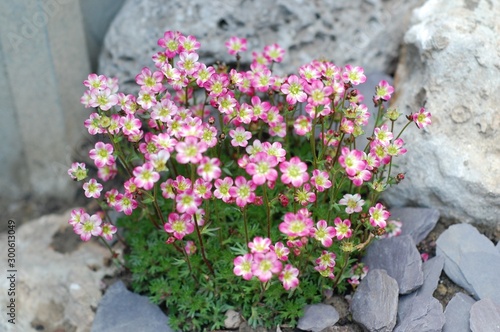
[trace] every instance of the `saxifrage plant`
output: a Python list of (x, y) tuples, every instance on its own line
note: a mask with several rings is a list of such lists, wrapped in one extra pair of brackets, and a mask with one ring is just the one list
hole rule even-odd
[[(320, 302), (327, 293), (345, 291), (350, 284), (355, 287), (368, 269), (358, 262), (364, 250), (375, 237), (390, 231), (398, 232), (399, 223), (389, 221), (390, 212), (377, 200), (382, 191), (404, 179), (404, 173), (395, 173), (395, 160), (406, 152), (401, 134), (413, 122), (421, 129), (431, 123), (430, 113), (423, 108), (406, 117), (407, 123), (397, 135), (393, 132), (400, 113), (386, 105), (394, 90), (385, 80), (377, 84), (372, 101), (379, 111), (371, 115), (356, 87), (367, 80), (362, 68), (349, 65), (341, 68), (326, 60), (317, 60), (300, 67), (297, 74), (281, 77), (272, 73), (273, 64), (283, 61), (284, 50), (276, 44), (265, 47), (262, 53), (252, 52), (252, 62), (247, 70), (240, 69), (241, 54), (247, 49), (246, 39), (233, 37), (225, 45), (236, 60), (234, 67), (219, 63), (210, 65), (200, 62), (197, 52), (201, 44), (193, 37), (169, 30), (157, 43), (163, 49), (153, 56), (155, 69), (144, 68), (135, 78), (140, 90), (137, 95), (120, 93), (116, 79), (92, 73), (84, 83), (87, 88), (81, 100), (84, 105), (95, 110), (84, 125), (99, 140), (88, 154), (97, 169), (96, 177), (89, 178), (86, 163), (73, 163), (68, 173), (73, 179), (84, 182), (85, 195), (98, 201), (103, 210), (91, 215), (82, 209), (72, 211), (70, 222), (82, 240), (87, 241), (93, 236), (110, 241), (116, 234), (118, 226), (129, 249), (124, 264), (132, 273), (134, 290), (148, 295), (157, 303), (166, 305), (173, 328), (187, 331), (223, 328), (225, 311), (235, 309), (252, 326), (294, 325), (306, 304)], [(124, 214), (115, 225), (107, 215), (110, 209)], [(365, 129), (373, 115), (376, 123), (372, 129)]]

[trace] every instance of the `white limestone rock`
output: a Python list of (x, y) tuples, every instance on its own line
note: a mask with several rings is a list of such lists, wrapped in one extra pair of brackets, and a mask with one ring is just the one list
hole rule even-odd
[(498, 110), (500, 99), (498, 92), (500, 72), (500, 41), (498, 13), (500, 13), (500, 2), (487, 0), (467, 1), (430, 0), (414, 11), (411, 27), (404, 37), (404, 47), (395, 78), (395, 86), (398, 93), (395, 102), (402, 112), (417, 112), (425, 101), (427, 110), (431, 112), (433, 124), (424, 130), (411, 129), (411, 134), (404, 136), (409, 152), (397, 162), (406, 173), (406, 178), (402, 183), (388, 191), (385, 197), (390, 206), (407, 206), (418, 205), (438, 208), (443, 217), (456, 219), (462, 222), (473, 223), (496, 224), (500, 211), (500, 151), (498, 144), (500, 137), (500, 114)]

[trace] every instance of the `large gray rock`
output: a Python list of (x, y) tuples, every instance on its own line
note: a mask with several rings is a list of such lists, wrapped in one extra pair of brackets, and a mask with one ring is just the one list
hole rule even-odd
[(406, 207), (396, 208), (390, 208), (391, 215), (391, 219), (402, 221), (402, 235), (411, 235), (414, 240), (418, 245), (434, 228), (439, 220), (440, 214), (438, 210), (433, 208), (426, 208)]
[(451, 332), (462, 331), (466, 332), (470, 331), (470, 325), (469, 321), (470, 315), (470, 311), (472, 306), (476, 301), (467, 295), (463, 293), (457, 293), (450, 301), (446, 307), (445, 312), (444, 312), (446, 321), (443, 327), (443, 332)]
[(366, 277), (362, 280), (353, 297), (351, 305), (351, 309), (354, 321), (362, 325), (366, 330), (376, 332), (392, 331), (396, 324), (398, 301), (398, 285), (396, 281), (388, 275), (385, 270), (375, 269), (369, 271)]
[(320, 304), (307, 305), (304, 310), (304, 316), (299, 319), (297, 327), (300, 329), (307, 331), (319, 332), (329, 327), (334, 325), (339, 319), (339, 314), (333, 306), (325, 304), (320, 303)]
[(500, 138), (500, 116), (497, 110), (500, 103), (500, 95), (498, 91), (498, 78), (500, 74), (500, 41), (498, 13), (500, 13), (500, 2), (487, 0), (467, 1), (430, 0), (414, 11), (411, 27), (404, 37), (404, 47), (396, 75), (395, 83), (398, 94), (395, 102), (404, 113), (417, 112), (426, 101), (426, 109), (432, 113), (433, 123), (428, 129), (418, 131), (412, 125), (411, 134), (404, 136), (408, 147), (408, 154), (398, 162), (406, 172), (406, 179), (386, 194), (385, 199), (393, 206), (421, 205), (438, 208), (444, 217), (457, 219), (463, 222), (493, 224), (497, 222), (500, 211), (500, 164), (498, 160), (498, 142)]
[(458, 224), (451, 226), (444, 232), (440, 236), (436, 242), (436, 254), (445, 258), (444, 270), (450, 279), (465, 289), (477, 299), (489, 297), (500, 304), (500, 289), (498, 286), (500, 283), (500, 254), (491, 241), (486, 237), (478, 232), (476, 228), (468, 224)]
[[(15, 325), (9, 324), (6, 319), (0, 320), (0, 331), (62, 331), (85, 332), (90, 330), (95, 315), (95, 311), (102, 296), (101, 291), (101, 281), (103, 277), (114, 273), (114, 267), (105, 265), (105, 258), (110, 256), (109, 251), (103, 246), (94, 241), (83, 243), (68, 224), (69, 212), (59, 215), (48, 215), (36, 220), (28, 222), (16, 230), (16, 291), (15, 297), (18, 310)], [(0, 234), (0, 247), (3, 253), (7, 253), (7, 234)], [(0, 303), (7, 303), (10, 297), (3, 290), (0, 294)], [(1, 281), (0, 287), (5, 290), (9, 288), (8, 284), (9, 280), (4, 277)]]
[(473, 332), (500, 332), (500, 305), (490, 300), (492, 299), (483, 299), (473, 304), (471, 308), (470, 315), (470, 327)]
[(350, 63), (363, 66), (368, 71), (375, 70), (393, 74), (403, 35), (408, 23), (411, 10), (422, 0), (399, 1), (395, 0), (381, 1), (383, 0), (341, 2), (333, 0), (308, 2), (301, 0), (252, 1), (236, 0), (192, 1), (128, 0), (112, 24), (106, 37), (103, 51), (100, 60), (100, 73), (119, 77), (124, 89), (128, 89), (132, 86), (124, 83), (131, 80), (145, 66), (152, 66), (151, 56), (154, 50), (159, 50), (155, 43), (166, 30), (177, 30), (186, 35), (195, 35), (202, 45), (200, 56), (202, 61), (212, 63), (218, 60), (229, 62), (234, 61), (234, 57), (227, 55), (224, 44), (231, 36), (246, 37), (249, 43), (249, 51), (242, 56), (242, 61), (248, 63), (251, 59), (251, 51), (260, 52), (265, 45), (277, 43), (287, 51), (284, 63), (272, 68), (279, 74), (297, 71), (299, 66), (318, 58), (326, 58), (341, 66)]
[(162, 312), (158, 306), (151, 303), (148, 298), (128, 291), (122, 281), (118, 281), (107, 290), (97, 310), (96, 317), (92, 326), (92, 332), (99, 332), (103, 331), (110, 332), (133, 332), (137, 331), (146, 332), (154, 332), (158, 331), (167, 332), (174, 332), (168, 325), (168, 317)]
[(423, 282), (422, 261), (419, 253), (411, 236), (406, 235), (378, 240), (369, 246), (363, 261), (370, 269), (383, 269), (387, 271), (388, 275), (395, 279), (398, 283), (400, 294), (407, 294), (412, 292), (421, 286)]

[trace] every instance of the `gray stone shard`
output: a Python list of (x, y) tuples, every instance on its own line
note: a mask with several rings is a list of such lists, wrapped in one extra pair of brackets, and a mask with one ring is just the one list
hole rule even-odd
[(161, 311), (159, 307), (151, 303), (148, 298), (128, 291), (121, 280), (109, 287), (99, 305), (94, 322), (92, 326), (92, 332), (102, 332), (100, 331), (113, 332), (138, 331), (145, 332), (155, 332), (159, 331), (170, 332), (174, 332), (168, 325), (168, 317)]
[(444, 314), (446, 319), (445, 324), (443, 327), (443, 332), (451, 332), (462, 331), (467, 332), (471, 331), (469, 321), (470, 315), (470, 311), (472, 306), (476, 301), (469, 296), (463, 293), (457, 293), (450, 301), (446, 307)]
[(395, 279), (398, 283), (400, 294), (407, 294), (412, 292), (421, 286), (423, 282), (422, 261), (413, 239), (410, 235), (406, 235), (385, 239), (381, 239), (376, 241), (368, 247), (366, 254), (362, 261), (371, 269), (383, 269), (387, 271), (388, 275)]
[(389, 276), (385, 270), (375, 269), (369, 271), (366, 277), (362, 280), (355, 293), (352, 300), (351, 309), (354, 321), (360, 324), (369, 331), (379, 332), (392, 331), (396, 323), (397, 316), (398, 296), (398, 286), (396, 280)]
[(391, 215), (390, 219), (394, 220), (398, 220), (402, 222), (402, 235), (410, 235), (417, 244), (427, 237), (427, 236), (434, 228), (440, 216), (439, 210), (432, 208), (403, 207), (405, 208), (390, 208)]
[(488, 297), (492, 298), (495, 302), (500, 303), (500, 289), (498, 286), (500, 283), (500, 255), (497, 249), (489, 239), (478, 232), (476, 228), (468, 224), (457, 224), (449, 227), (437, 240), (436, 254), (445, 258), (444, 270), (449, 278), (469, 292), (477, 299)]
[(500, 304), (493, 302), (491, 299), (487, 298), (479, 301), (473, 304), (470, 311), (470, 327), (473, 332), (500, 332)]
[(421, 332), (441, 332), (445, 322), (445, 318), (442, 306), (438, 300), (430, 296), (418, 296), (404, 304), (400, 304), (398, 311), (398, 324), (394, 330), (396, 332), (416, 331)]
[(297, 327), (300, 329), (308, 331), (319, 332), (329, 327), (334, 325), (339, 319), (339, 315), (333, 306), (325, 304), (320, 303), (320, 304), (307, 305), (304, 310), (304, 316), (299, 319)]

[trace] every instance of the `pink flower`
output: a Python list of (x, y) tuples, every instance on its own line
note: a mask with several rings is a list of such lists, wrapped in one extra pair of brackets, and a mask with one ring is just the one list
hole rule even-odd
[(318, 265), (314, 268), (318, 271), (322, 271), (330, 268), (333, 269), (336, 263), (335, 261), (336, 257), (335, 253), (331, 253), (325, 250), (323, 250), (321, 256), (315, 260), (316, 265)]
[(180, 51), (191, 53), (199, 49), (201, 45), (200, 44), (196, 39), (195, 37), (190, 35), (188, 36), (180, 35), (178, 39), (178, 43), (180, 44)]
[(124, 193), (126, 194), (121, 194), (117, 195), (116, 199), (115, 210), (118, 212), (122, 212), (126, 215), (131, 215), (134, 209), (136, 209), (138, 205), (137, 201), (134, 198), (133, 194), (129, 193)]
[(111, 165), (115, 163), (115, 159), (113, 155), (113, 146), (110, 144), (106, 144), (102, 142), (98, 142), (95, 144), (95, 148), (89, 151), (89, 156), (94, 162), (97, 167), (103, 167), (106, 165)]
[(254, 238), (252, 242), (248, 243), (248, 247), (250, 248), (251, 253), (265, 253), (269, 251), (270, 251), (271, 241), (269, 238), (263, 238), (258, 236)]
[(160, 92), (163, 88), (162, 81), (164, 77), (162, 72), (156, 71), (153, 74), (149, 68), (146, 67), (141, 70), (143, 71), (135, 77), (136, 83), (142, 87), (140, 88), (146, 91), (150, 91), (156, 93)]
[(387, 124), (384, 124), (380, 127), (375, 128), (374, 132), (374, 136), (375, 140), (384, 146), (388, 146), (393, 137), (393, 133), (389, 131)]
[(236, 257), (233, 262), (234, 266), (233, 271), (234, 274), (238, 276), (242, 276), (244, 280), (250, 280), (253, 276), (252, 270), (253, 260), (253, 255), (249, 253), (245, 254), (246, 255)]
[(162, 196), (167, 199), (174, 199), (175, 197), (174, 188), (175, 188), (174, 184), (174, 180), (173, 180), (169, 178), (165, 182), (161, 183), (160, 187), (162, 191)]
[(325, 86), (321, 80), (313, 80), (312, 82), (304, 87), (305, 92), (309, 95), (307, 102), (314, 106), (322, 105), (326, 105), (331, 102), (329, 96), (333, 93), (333, 89), (329, 86)]
[(272, 74), (272, 72), (268, 69), (266, 68), (261, 71), (254, 73), (253, 77), (252, 82), (253, 87), (258, 91), (262, 92), (266, 92), (269, 88), (271, 86), (275, 83), (275, 79)]
[(181, 49), (179, 41), (179, 37), (181, 36), (181, 33), (177, 31), (168, 31), (164, 33), (164, 37), (159, 39), (158, 42), (158, 46), (165, 48), (165, 53), (168, 58), (172, 58), (176, 56), (175, 55), (179, 53)]
[(335, 226), (336, 236), (338, 240), (342, 240), (344, 238), (350, 238), (352, 235), (352, 231), (350, 227), (351, 226), (351, 222), (348, 218), (342, 221), (342, 219), (338, 217), (334, 219)]
[(387, 153), (391, 156), (403, 155), (404, 154), (407, 152), (407, 149), (403, 148), (404, 143), (403, 139), (399, 138), (387, 147)]
[(301, 161), (299, 157), (292, 157), (289, 162), (285, 161), (280, 164), (280, 171), (282, 172), (281, 181), (285, 184), (292, 184), (292, 186), (296, 188), (301, 186), (305, 182), (309, 180), (309, 175), (307, 172), (307, 165)]
[(349, 178), (355, 186), (360, 186), (365, 182), (369, 181), (371, 179), (372, 175), (373, 174), (369, 171), (367, 170), (360, 170), (362, 171), (358, 171), (354, 176), (349, 176)]
[(311, 179), (311, 182), (316, 189), (320, 192), (322, 192), (326, 189), (330, 188), (332, 185), (331, 181), (329, 180), (329, 176), (327, 172), (318, 170), (319, 169), (315, 169), (314, 171), (313, 169), (313, 175)]
[(382, 79), (376, 87), (376, 93), (374, 97), (374, 100), (379, 101), (377, 100), (382, 100), (386, 101), (390, 100), (391, 96), (394, 91), (394, 87), (390, 86), (388, 82)]
[(390, 212), (384, 209), (386, 208), (382, 205), (383, 204), (378, 203), (373, 207), (372, 206), (369, 210), (370, 218), (370, 224), (374, 227), (386, 228), (386, 221), (390, 216)]
[(78, 208), (71, 211), (70, 218), (68, 222), (70, 225), (74, 226), (79, 223), (81, 223), (81, 221), (86, 219), (88, 217), (83, 217), (84, 214), (86, 214), (84, 209), (82, 208)]
[(290, 75), (287, 79), (286, 83), (281, 86), (281, 90), (286, 96), (286, 100), (289, 105), (294, 105), (298, 102), (303, 102), (307, 100), (307, 95), (304, 91), (303, 85), (306, 84), (305, 80), (301, 79), (295, 75)]
[(296, 119), (294, 123), (294, 129), (297, 134), (298, 135), (303, 136), (310, 132), (312, 129), (312, 124), (311, 119), (303, 115), (299, 115)]
[(342, 118), (340, 127), (340, 131), (346, 134), (352, 134), (354, 131), (354, 122), (346, 118)]
[(197, 248), (194, 242), (192, 241), (186, 241), (186, 243), (184, 249), (187, 255), (193, 255), (196, 251)]
[(135, 179), (134, 183), (140, 188), (147, 190), (152, 189), (154, 185), (160, 178), (159, 173), (155, 172), (152, 164), (148, 162), (140, 166), (135, 167), (133, 171), (133, 176), (134, 174)]
[(214, 184), (216, 189), (215, 188), (214, 195), (215, 197), (222, 200), (224, 202), (229, 202), (231, 198), (230, 189), (232, 187), (233, 183), (233, 179), (229, 177), (225, 177), (224, 179), (216, 179)]
[(199, 57), (197, 53), (191, 52), (193, 53), (181, 52), (179, 56), (180, 60), (177, 63), (178, 68), (182, 69), (188, 75), (193, 75), (198, 69), (200, 65), (198, 61)]
[(195, 226), (191, 221), (191, 216), (187, 214), (182, 214), (180, 215), (176, 213), (170, 213), (168, 217), (168, 222), (164, 226), (164, 230), (168, 233), (172, 233), (175, 238), (181, 241), (185, 235), (191, 234), (194, 230)]
[(233, 198), (235, 198), (237, 206), (242, 207), (246, 206), (248, 203), (252, 203), (255, 199), (255, 193), (256, 185), (252, 181), (248, 181), (242, 176), (237, 176), (235, 180), (235, 185), (229, 189), (229, 192)]
[(90, 179), (89, 181), (83, 184), (83, 188), (85, 191), (85, 196), (88, 198), (99, 198), (101, 192), (103, 188), (103, 186), (94, 179)]
[(252, 136), (251, 132), (247, 131), (242, 127), (238, 127), (234, 130), (230, 130), (229, 133), (230, 137), (234, 138), (231, 141), (231, 145), (235, 147), (239, 146), (242, 147), (246, 147), (248, 144), (248, 140), (252, 138)]
[(275, 43), (275, 44), (265, 46), (263, 51), (264, 57), (266, 57), (269, 61), (273, 61), (278, 63), (282, 62), (284, 54), (285, 54), (285, 50)]
[(247, 40), (244, 38), (239, 38), (235, 36), (232, 36), (225, 44), (225, 45), (230, 55), (235, 55), (240, 52), (243, 52), (247, 50)]
[(100, 236), (102, 232), (102, 228), (101, 226), (102, 220), (99, 215), (95, 214), (91, 216), (87, 214), (82, 214), (80, 222), (74, 225), (74, 232), (79, 235), (83, 241), (89, 241), (92, 236)]
[(172, 118), (174, 116), (178, 114), (178, 108), (176, 104), (170, 99), (166, 98), (163, 98), (162, 100), (154, 105), (153, 105), (151, 113), (151, 118), (155, 120), (158, 120), (162, 122), (166, 122)]
[(137, 102), (144, 110), (148, 110), (157, 103), (155, 95), (155, 93), (150, 90), (140, 90), (138, 94)]
[(311, 192), (311, 188), (310, 184), (306, 183), (305, 183), (302, 188), (298, 189), (295, 194), (294, 198), (296, 202), (297, 202), (303, 206), (305, 206), (310, 203), (312, 203), (316, 201), (316, 197), (315, 193)]
[(90, 90), (90, 97), (91, 97), (89, 105), (92, 107), (98, 107), (104, 111), (108, 110), (112, 107), (118, 104), (118, 97), (114, 94), (113, 94), (109, 88), (106, 88), (102, 90), (94, 89)]
[(246, 166), (245, 171), (250, 175), (252, 175), (252, 179), (253, 183), (259, 186), (263, 184), (267, 181), (271, 182), (275, 182), (278, 177), (278, 172), (273, 168), (277, 166), (278, 162), (277, 158), (275, 156), (271, 156), (264, 152), (258, 152), (250, 161)]
[(197, 174), (202, 177), (203, 180), (207, 181), (211, 181), (220, 177), (221, 173), (220, 164), (221, 164), (219, 159), (217, 158), (210, 158), (205, 156), (201, 159), (198, 167), (197, 168)]
[(345, 212), (349, 214), (362, 212), (361, 211), (365, 201), (360, 198), (362, 197), (358, 194), (350, 195), (352, 194), (345, 194), (341, 200), (339, 202), (340, 205), (346, 205), (346, 207)]
[(411, 115), (412, 120), (413, 120), (419, 129), (421, 129), (429, 125), (431, 125), (432, 121), (431, 120), (431, 113), (426, 111), (425, 108), (422, 107), (419, 111), (418, 113), (415, 113)]
[(331, 246), (333, 242), (332, 238), (336, 236), (336, 232), (334, 227), (328, 226), (327, 222), (324, 220), (319, 220), (317, 224), (316, 223), (316, 228), (313, 228), (313, 235), (315, 239), (321, 242), (321, 244), (325, 247), (329, 247)]
[(402, 222), (394, 220), (388, 220), (386, 224), (385, 231), (386, 232), (379, 237), (383, 238), (389, 238), (401, 235), (402, 231)]
[(347, 147), (343, 147), (341, 151), (342, 151), (342, 155), (338, 159), (341, 166), (345, 169), (346, 173), (350, 176), (355, 176), (358, 171), (363, 171), (366, 167), (366, 162), (364, 159), (364, 152), (357, 150), (351, 150)]
[(89, 118), (84, 121), (85, 126), (88, 130), (89, 134), (94, 135), (99, 134), (104, 132), (104, 130), (101, 126), (101, 116), (97, 113), (92, 113)]
[(278, 260), (277, 255), (272, 251), (265, 253), (256, 253), (253, 255), (252, 270), (252, 274), (258, 278), (262, 282), (266, 282), (271, 279), (273, 274), (277, 274), (281, 272), (282, 268), (282, 263)]
[(119, 193), (116, 189), (112, 189), (108, 191), (105, 194), (106, 203), (107, 203), (109, 207), (115, 207), (117, 199)]
[(85, 179), (87, 176), (87, 172), (86, 165), (83, 163), (74, 162), (76, 163), (72, 163), (71, 167), (68, 171), (68, 175), (74, 180), (80, 181)]
[(102, 227), (102, 234), (101, 234), (106, 240), (111, 241), (113, 237), (113, 233), (114, 235), (117, 231), (117, 227), (109, 223), (104, 223)]
[(284, 269), (283, 269), (279, 275), (279, 279), (282, 283), (285, 290), (288, 290), (296, 288), (299, 284), (299, 278), (298, 280), (299, 271), (298, 269), (289, 264), (287, 264)]
[(354, 67), (350, 65), (346, 65), (342, 74), (342, 77), (345, 83), (350, 83), (353, 85), (358, 85), (365, 82), (366, 80), (366, 75), (365, 77), (363, 68), (359, 67), (358, 66)]
[(202, 155), (207, 149), (207, 145), (203, 142), (193, 136), (189, 136), (184, 139), (184, 141), (178, 142), (174, 149), (177, 151), (176, 159), (179, 163), (184, 164), (191, 163), (195, 164), (199, 163), (202, 159)]
[(277, 242), (274, 246), (270, 246), (270, 249), (274, 251), (276, 254), (279, 260), (283, 261), (287, 261), (288, 260), (288, 256), (290, 252), (290, 250), (282, 243), (281, 242)]
[(88, 75), (88, 79), (83, 81), (83, 83), (89, 90), (93, 89), (104, 90), (107, 86), (107, 80), (106, 76), (102, 75), (98, 75), (94, 73)]
[(281, 232), (289, 237), (293, 237), (308, 236), (310, 235), (313, 229), (313, 220), (310, 218), (305, 216), (301, 213), (295, 214), (291, 212), (287, 212), (284, 217), (284, 221), (278, 225)]
[(191, 215), (194, 214), (202, 203), (202, 198), (195, 194), (191, 188), (187, 190), (180, 193), (176, 196), (176, 210), (181, 213), (186, 213)]
[(141, 121), (133, 115), (132, 114), (128, 114), (125, 116), (120, 118), (119, 123), (123, 133), (128, 136), (131, 135), (135, 135), (139, 132), (142, 125)]

